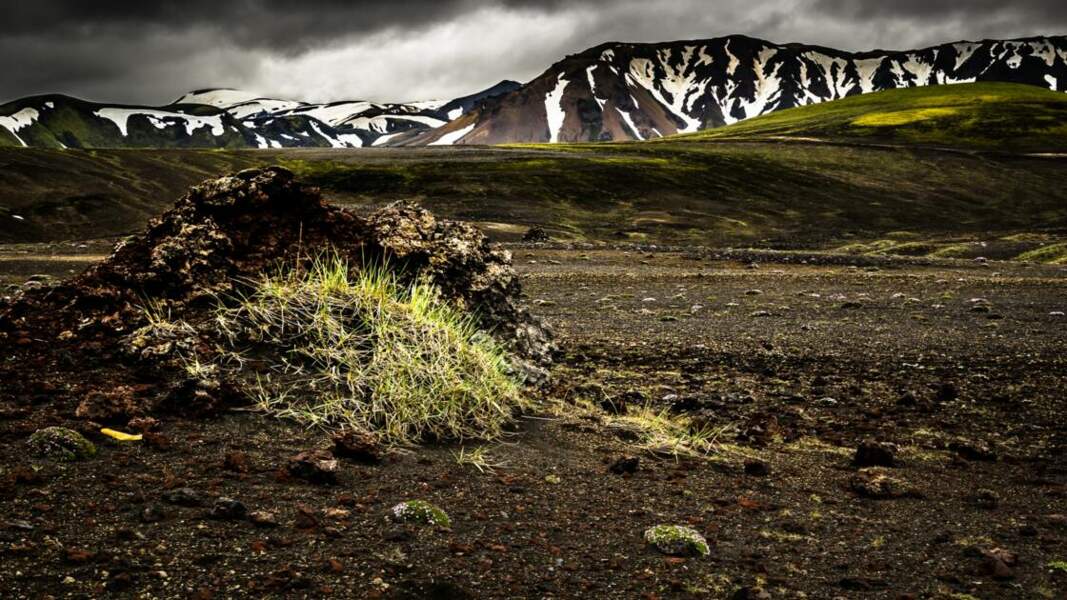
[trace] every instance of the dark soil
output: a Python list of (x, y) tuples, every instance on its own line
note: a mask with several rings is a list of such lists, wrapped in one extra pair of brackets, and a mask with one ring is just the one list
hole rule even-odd
[[(513, 248), (530, 309), (552, 323), (564, 353), (543, 411), (525, 417), (512, 439), (489, 447), (492, 472), (456, 462), (457, 446), (426, 446), (387, 456), (380, 462), (340, 459), (334, 485), (294, 478), (287, 465), (298, 452), (331, 448), (330, 435), (240, 410), (201, 420), (165, 417), (138, 442), (111, 442), (90, 422), (72, 417), (86, 380), (104, 389), (131, 383), (100, 378), (107, 364), (71, 364), (46, 376), (33, 362), (4, 364), (5, 390), (0, 390), (0, 595), (5, 598), (86, 597), (228, 598), (233, 597), (534, 598), (1064, 598), (1067, 574), (1053, 563), (1067, 560), (1067, 426), (1064, 421), (1067, 332), (1067, 281), (1063, 268), (904, 261), (854, 267), (813, 256), (804, 264), (773, 263), (774, 255), (730, 255), (730, 260), (677, 253), (533, 249)], [(698, 416), (720, 430), (719, 451), (707, 459), (656, 458), (614, 434), (601, 417), (571, 410), (568, 402), (592, 387), (621, 402), (648, 402)], [(78, 428), (100, 447), (97, 457), (82, 462), (56, 463), (27, 457), (25, 439), (48, 424)], [(706, 535), (712, 551), (707, 558), (668, 558), (645, 546), (643, 531), (661, 523), (689, 525)], [(386, 514), (399, 501), (424, 498), (449, 512), (452, 531), (391, 523)], [(874, 443), (892, 456), (891, 466), (862, 469), (854, 464), (857, 446)], [(640, 457), (635, 473), (614, 474), (609, 467), (629, 455)], [(74, 262), (41, 262), (39, 271), (63, 274)]]

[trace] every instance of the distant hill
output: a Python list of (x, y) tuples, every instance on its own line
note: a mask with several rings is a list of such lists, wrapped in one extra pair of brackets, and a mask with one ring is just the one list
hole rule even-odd
[(803, 139), (839, 142), (898, 143), (945, 147), (1026, 152), (1067, 152), (1067, 95), (1026, 85), (997, 83), (981, 83), (893, 90), (853, 97), (833, 102), (780, 111), (725, 127), (678, 137), (678, 141)]
[(226, 89), (198, 90), (185, 94), (166, 107), (153, 107), (95, 103), (61, 95), (51, 95), (28, 97), (0, 106), (0, 146), (52, 148), (249, 148), (274, 149), (298, 147), (352, 148), (384, 144), (394, 139), (401, 140), (436, 128), (478, 106), (482, 102), (515, 89), (520, 84), (505, 81), (481, 92), (453, 100), (406, 103), (379, 103), (364, 101), (345, 101), (321, 104), (266, 98), (245, 91)]

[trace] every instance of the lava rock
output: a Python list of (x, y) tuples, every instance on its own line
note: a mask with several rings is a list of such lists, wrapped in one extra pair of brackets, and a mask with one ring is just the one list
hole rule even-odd
[(629, 474), (633, 474), (638, 470), (641, 458), (634, 456), (622, 457), (616, 460), (609, 468), (610, 472), (618, 475)]
[(165, 519), (166, 515), (162, 507), (156, 504), (151, 504), (143, 508), (140, 514), (140, 520), (144, 523), (154, 523), (159, 522)]
[(989, 446), (981, 442), (961, 440), (949, 444), (948, 448), (959, 456), (969, 461), (990, 462), (995, 462), (998, 457), (996, 452)]
[(990, 510), (996, 509), (999, 506), (1000, 500), (999, 496), (992, 490), (983, 488), (976, 491), (973, 498), (974, 504), (980, 508)]
[(731, 600), (770, 600), (771, 598), (770, 594), (762, 587), (744, 587), (739, 589), (731, 596)]
[(528, 229), (522, 237), (522, 242), (541, 243), (550, 241), (550, 237), (546, 231), (541, 227), (535, 226)]
[(881, 500), (909, 497), (920, 497), (919, 493), (901, 480), (893, 478), (878, 468), (861, 469), (849, 479), (849, 487), (858, 495), (865, 498)]
[(335, 484), (337, 480), (338, 461), (332, 457), (330, 453), (322, 451), (305, 451), (290, 458), (287, 465), (287, 471), (291, 476), (317, 484)]
[(758, 477), (767, 477), (770, 473), (770, 467), (766, 462), (759, 460), (747, 460), (744, 464), (744, 471), (746, 475)]
[(349, 459), (365, 463), (372, 464), (381, 462), (384, 455), (384, 451), (378, 438), (372, 433), (348, 429), (332, 436), (332, 454), (337, 457)]
[(36, 431), (28, 438), (27, 445), (34, 456), (62, 461), (72, 461), (85, 459), (94, 456), (97, 451), (96, 447), (82, 435), (74, 430), (62, 427), (47, 427)]
[(279, 523), (275, 514), (268, 511), (253, 511), (248, 514), (249, 521), (258, 527), (268, 528), (278, 526)]
[(237, 520), (244, 519), (248, 512), (246, 506), (239, 501), (228, 497), (220, 497), (215, 500), (211, 510), (211, 517), (216, 519), (225, 520)]
[(881, 443), (873, 441), (865, 441), (858, 446), (853, 458), (853, 465), (861, 468), (870, 467), (893, 467), (896, 463), (894, 452), (894, 448), (888, 444)]
[(938, 387), (935, 398), (940, 402), (950, 402), (956, 400), (959, 394), (957, 386), (951, 382), (943, 382)]
[(196, 490), (186, 487), (167, 491), (163, 495), (163, 500), (168, 503), (180, 506), (189, 507), (196, 507), (202, 505), (203, 501), (202, 497)]

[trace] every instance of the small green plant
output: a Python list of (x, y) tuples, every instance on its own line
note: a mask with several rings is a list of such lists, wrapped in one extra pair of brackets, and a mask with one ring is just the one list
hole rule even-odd
[(390, 518), (395, 521), (431, 525), (447, 529), (451, 528), (451, 519), (444, 510), (424, 500), (410, 500), (395, 505), (390, 512)]
[[(245, 379), (262, 410), (311, 425), (375, 431), (384, 443), (398, 445), (433, 439), (497, 439), (517, 412), (530, 405), (511, 375), (506, 353), (490, 336), (479, 330), (473, 316), (459, 310), (441, 297), (436, 287), (424, 282), (402, 283), (401, 275), (385, 264), (356, 267), (334, 253), (325, 253), (300, 265), (280, 269), (248, 284), (248, 292), (233, 298), (221, 298), (215, 323), (224, 340), (223, 362), (238, 367), (230, 372)], [(190, 358), (189, 372), (203, 372), (204, 366)]]
[(1054, 572), (1058, 572), (1062, 574), (1067, 574), (1067, 561), (1053, 561), (1048, 564), (1048, 568)]

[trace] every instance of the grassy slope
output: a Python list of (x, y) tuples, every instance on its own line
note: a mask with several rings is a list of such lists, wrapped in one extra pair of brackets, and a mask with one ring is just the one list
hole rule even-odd
[(813, 138), (842, 141), (899, 143), (977, 149), (1036, 152), (1067, 152), (1067, 94), (1026, 85), (997, 83), (981, 83), (902, 89), (852, 97), (837, 101), (782, 111), (721, 128), (674, 138), (689, 141), (713, 141), (763, 139), (771, 137)]
[[(920, 147), (953, 133), (965, 132), (954, 143), (973, 148), (1001, 124), (1026, 121), (1027, 106), (1045, 107), (1031, 119), (1060, 118), (1061, 95), (1019, 86), (975, 85), (891, 92), (789, 111), (715, 131), (645, 143), (520, 146), (495, 148), (253, 151), (75, 151), (0, 149), (0, 241), (21, 241), (112, 235), (129, 231), (166, 206), (191, 183), (208, 176), (256, 164), (282, 163), (341, 202), (359, 206), (414, 199), (442, 215), (478, 221), (501, 238), (518, 235), (530, 225), (542, 225), (558, 238), (609, 240), (622, 238), (697, 244), (838, 248), (847, 246), (849, 251), (969, 252), (969, 247), (955, 243), (980, 233), (1004, 237), (1022, 232), (1043, 234), (1046, 243), (1057, 241), (1067, 229), (1067, 189), (1062, 184), (1065, 159), (947, 152)], [(898, 138), (923, 144), (882, 147), (766, 141), (773, 134), (851, 139), (855, 121), (880, 123), (893, 119)], [(960, 111), (990, 122), (984, 126), (958, 116), (932, 119), (945, 131), (899, 117), (900, 112), (947, 109), (946, 97), (955, 98)], [(999, 145), (1034, 149), (1038, 137), (1050, 149), (1059, 124), (1039, 129), (1020, 127), (1023, 134)], [(4, 209), (28, 216), (25, 223), (6, 225)], [(952, 247), (921, 244), (935, 238), (954, 240)], [(1019, 251), (1035, 247), (1028, 241)], [(995, 102), (984, 98), (1014, 98)]]
[[(177, 199), (187, 187), (211, 176), (241, 168), (259, 162), (253, 151), (244, 155), (215, 151), (193, 151), (171, 150), (145, 151), (130, 150), (68, 151), (17, 148), (0, 150), (0, 242), (70, 239), (83, 239), (116, 235), (134, 231)], [(27, 217), (24, 221), (12, 220), (11, 213)]]

